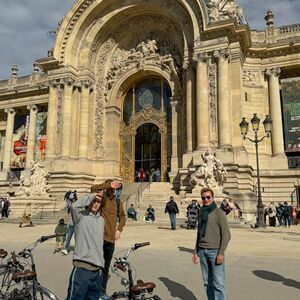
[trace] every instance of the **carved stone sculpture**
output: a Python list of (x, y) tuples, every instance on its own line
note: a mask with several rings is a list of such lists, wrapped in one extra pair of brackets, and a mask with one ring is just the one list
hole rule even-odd
[(208, 149), (205, 153), (201, 155), (204, 162), (200, 166), (191, 176), (190, 184), (191, 184), (193, 188), (193, 193), (196, 188), (196, 192), (197, 192), (206, 186), (217, 191), (215, 192), (224, 192), (224, 183), (227, 179), (227, 173), (221, 161), (216, 158), (211, 152), (211, 149)]
[(231, 19), (236, 19), (239, 24), (247, 23), (246, 22), (245, 17), (244, 17), (242, 8), (236, 3), (236, 0), (207, 0), (207, 5), (209, 17), (211, 22), (214, 22), (222, 20)]
[(37, 162), (32, 161), (31, 175), (28, 177), (21, 176), (21, 181), (20, 185), (15, 192), (15, 196), (22, 197), (49, 197), (48, 191), (52, 188), (51, 187), (48, 183), (48, 179), (50, 175), (48, 171), (45, 170), (43, 165), (41, 161), (37, 161)]

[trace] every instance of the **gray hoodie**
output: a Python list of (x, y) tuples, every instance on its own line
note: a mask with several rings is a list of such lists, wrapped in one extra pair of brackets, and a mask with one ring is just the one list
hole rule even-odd
[(86, 207), (90, 205), (90, 204), (94, 198), (94, 194), (88, 194), (81, 199), (75, 202), (71, 207), (71, 213), (74, 225), (75, 237), (75, 246), (74, 251), (73, 260), (77, 260), (86, 262), (94, 265), (100, 267), (104, 267), (103, 249), (104, 233), (104, 219), (101, 217), (99, 212), (95, 215), (87, 210)]

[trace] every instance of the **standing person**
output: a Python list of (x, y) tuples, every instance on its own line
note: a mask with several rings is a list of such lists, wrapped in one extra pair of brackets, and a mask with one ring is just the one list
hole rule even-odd
[(69, 204), (69, 197), (72, 191), (70, 190), (66, 192), (64, 198), (64, 199), (66, 203), (66, 207), (68, 210)]
[(276, 208), (274, 204), (274, 202), (271, 202), (268, 208), (269, 224), (270, 227), (275, 227), (276, 225)]
[(177, 205), (175, 201), (173, 196), (171, 196), (169, 201), (167, 203), (165, 209), (165, 213), (168, 213), (169, 215), (171, 225), (171, 229), (174, 230), (176, 230), (176, 214), (180, 213)]
[(105, 221), (103, 250), (105, 265), (104, 263), (102, 286), (101, 294), (100, 299), (110, 299), (106, 292), (109, 270), (115, 247), (115, 241), (119, 240), (122, 231), (124, 227), (126, 222), (126, 218), (123, 207), (122, 203), (120, 199), (116, 199), (114, 190), (121, 187), (121, 183), (117, 181), (108, 180), (104, 183), (91, 186), (91, 191), (94, 193), (103, 193), (103, 199), (101, 207), (101, 214)]
[(8, 213), (10, 205), (11, 205), (9, 200), (7, 198), (3, 198), (2, 214), (2, 218), (8, 218)]
[(160, 170), (158, 167), (155, 172), (156, 182), (160, 182), (161, 180), (161, 175)]
[(103, 250), (104, 230), (104, 219), (100, 214), (100, 210), (102, 199), (100, 195), (89, 194), (75, 202), (70, 208), (75, 230), (75, 245), (73, 257), (73, 265), (74, 267), (70, 275), (68, 290), (67, 300), (95, 299), (99, 299), (101, 291), (102, 277), (102, 269), (104, 266)]
[(3, 218), (3, 212), (2, 214), (4, 203), (4, 198), (1, 197), (0, 200), (0, 210), (1, 218)]
[(21, 221), (19, 224), (19, 228), (20, 226), (21, 228), (24, 223), (28, 223), (31, 225), (29, 226), (34, 226), (31, 218), (31, 202), (28, 202), (25, 207)]
[(296, 213), (297, 225), (300, 226), (300, 208), (296, 208)]
[(67, 227), (67, 223), (66, 225), (64, 219), (60, 219), (58, 224), (55, 229), (56, 239), (56, 244), (54, 252), (55, 253), (60, 251), (63, 250), (65, 241), (66, 239)]
[(65, 248), (61, 250), (61, 253), (65, 255), (69, 255), (68, 254), (71, 250), (70, 244), (74, 233), (74, 226), (71, 213), (71, 207), (73, 206), (74, 202), (69, 202), (69, 206), (67, 211), (69, 216), (69, 221), (67, 227), (66, 237)]
[(280, 202), (278, 202), (278, 206), (276, 208), (276, 216), (280, 227), (281, 226), (283, 225), (283, 209), (284, 207), (282, 203)]
[(140, 167), (138, 174), (138, 181), (140, 182), (144, 182), (145, 178), (145, 174), (143, 169), (141, 168)]
[(200, 263), (204, 285), (205, 287), (208, 300), (226, 300), (225, 275), (224, 254), (231, 237), (226, 216), (222, 210), (218, 208), (214, 200), (214, 193), (212, 189), (208, 188), (203, 188), (201, 191), (201, 197), (203, 204), (200, 210), (198, 222), (198, 228), (195, 252), (192, 258), (192, 262), (197, 265), (199, 256), (200, 260)]
[(287, 202), (284, 202), (283, 213), (282, 211), (283, 222), (284, 226), (289, 227), (290, 227), (291, 223), (292, 210), (293, 210), (292, 206), (290, 204), (289, 206)]

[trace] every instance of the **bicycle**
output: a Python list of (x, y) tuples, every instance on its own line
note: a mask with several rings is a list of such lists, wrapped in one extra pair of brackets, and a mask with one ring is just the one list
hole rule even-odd
[[(17, 254), (15, 252), (11, 252), (10, 258), (8, 258), (7, 263), (0, 265), (0, 277), (2, 277), (0, 288), (0, 299), (9, 300), (58, 300), (58, 298), (48, 289), (40, 284), (37, 277), (36, 268), (32, 251), (40, 244), (49, 239), (56, 237), (58, 235), (54, 234), (53, 235), (43, 236), (33, 243), (29, 245)], [(7, 251), (0, 249), (0, 258), (3, 260), (8, 255)], [(30, 270), (25, 268), (30, 267)]]
[[(116, 274), (117, 277), (121, 278), (121, 284), (127, 289), (124, 291), (118, 291), (113, 293), (109, 299), (112, 300), (117, 299), (140, 300), (147, 300), (145, 299), (154, 300), (161, 300), (161, 298), (156, 295), (152, 295), (153, 291), (156, 286), (154, 283), (150, 282), (145, 283), (141, 280), (137, 280), (136, 284), (134, 284), (133, 272), (133, 268), (128, 260), (129, 255), (134, 251), (142, 247), (150, 245), (150, 242), (146, 242), (142, 243), (137, 243), (128, 249), (121, 252), (128, 252), (123, 256), (119, 257), (115, 257), (115, 261), (111, 269), (112, 273)], [(120, 275), (119, 271), (126, 272), (127, 270), (127, 278)]]

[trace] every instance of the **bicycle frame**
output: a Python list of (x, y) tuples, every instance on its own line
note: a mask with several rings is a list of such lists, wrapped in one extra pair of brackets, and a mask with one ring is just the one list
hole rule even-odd
[[(53, 234), (55, 235), (43, 236), (35, 242), (25, 248), (16, 255), (13, 251), (11, 254), (11, 260), (5, 265), (3, 265), (5, 269), (3, 272), (4, 275), (1, 286), (2, 288), (6, 286), (6, 290), (3, 295), (2, 289), (0, 292), (2, 297), (4, 298), (10, 288), (11, 288), (16, 284), (22, 283), (23, 285), (22, 289), (18, 291), (22, 294), (26, 290), (26, 294), (30, 289), (31, 298), (34, 300), (37, 300), (37, 292), (38, 292), (44, 295), (46, 294), (50, 299), (57, 300), (57, 297), (53, 294), (47, 289), (41, 286), (37, 279), (36, 266), (33, 255), (32, 251), (40, 244), (49, 239), (59, 235)], [(17, 258), (23, 258), (26, 262), (26, 264), (30, 265), (31, 273), (28, 277), (23, 273), (24, 278), (20, 277), (17, 281), (13, 279), (13, 276), (17, 271), (21, 272), (25, 271), (23, 266)], [(12, 284), (13, 280), (16, 283)], [(10, 279), (9, 276), (12, 276)]]

